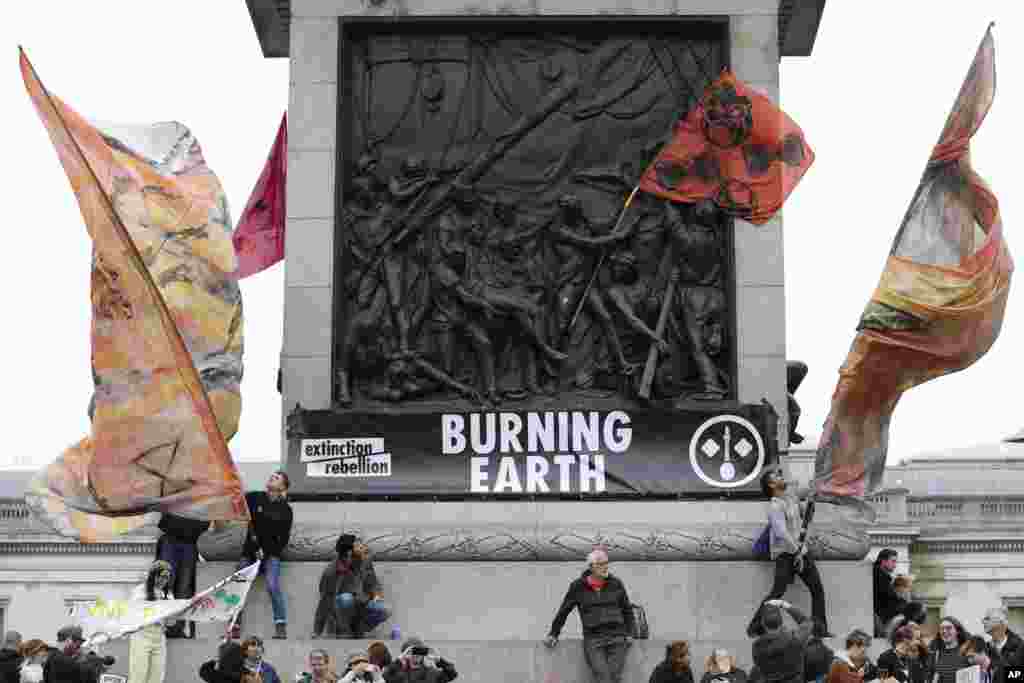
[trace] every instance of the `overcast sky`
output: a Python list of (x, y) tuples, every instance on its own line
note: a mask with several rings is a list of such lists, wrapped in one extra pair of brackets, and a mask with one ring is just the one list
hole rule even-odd
[[(124, 122), (182, 121), (196, 133), (209, 164), (223, 182), (236, 220), (263, 165), (287, 101), (288, 61), (263, 59), (244, 0), (106, 0), (100, 3), (14, 2), (0, 28), (0, 40), (9, 60), (0, 70), (6, 155), (0, 171), (6, 208), (7, 254), (0, 276), (4, 292), (2, 349), (3, 433), (0, 468), (43, 466), (88, 432), (87, 405), (91, 395), (89, 279), (90, 243), (65, 174), (23, 87), (17, 65), (17, 45), (23, 45), (47, 87), (88, 118)], [(972, 147), (974, 166), (996, 191), (1011, 247), (1023, 243), (1024, 192), (1019, 189), (1024, 86), (1024, 28), (1021, 11), (1005, 0), (955, 2), (829, 1), (811, 58), (785, 58), (780, 66), (782, 107), (802, 126), (818, 158), (784, 209), (788, 357), (808, 362), (811, 370), (798, 396), (804, 411), (801, 431), (817, 436), (860, 313), (877, 283), (889, 246), (988, 22), (994, 20), (998, 78), (995, 104)], [(1018, 350), (1024, 348), (1024, 301), (1013, 291), (1001, 337), (989, 355), (966, 371), (911, 390), (901, 401), (892, 423), (890, 461), (923, 452), (998, 440), (1024, 427), (1024, 410), (1017, 408)], [(282, 333), (283, 265), (241, 282), (246, 313), (242, 427), (230, 445), (238, 460), (278, 459), (280, 400), (275, 388)]]

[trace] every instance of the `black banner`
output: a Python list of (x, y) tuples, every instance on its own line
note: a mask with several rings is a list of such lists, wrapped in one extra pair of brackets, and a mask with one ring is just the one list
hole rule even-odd
[(603, 497), (760, 494), (759, 477), (765, 467), (777, 462), (776, 415), (770, 405), (713, 404), (682, 410), (484, 410), (472, 412), (386, 414), (336, 411), (298, 411), (289, 417), (288, 471), (292, 495), (319, 494), (365, 498), (386, 497)]

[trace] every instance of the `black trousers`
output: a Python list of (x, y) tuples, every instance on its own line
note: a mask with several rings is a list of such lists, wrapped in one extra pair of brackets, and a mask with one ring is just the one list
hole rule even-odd
[(808, 556), (804, 556), (804, 565), (802, 571), (797, 574), (794, 563), (795, 556), (789, 553), (785, 553), (778, 556), (775, 561), (775, 569), (774, 582), (770, 593), (762, 602), (755, 614), (748, 627), (748, 634), (760, 632), (761, 611), (766, 601), (783, 598), (789, 586), (795, 581), (795, 577), (799, 575), (811, 594), (812, 606), (812, 619), (815, 623), (815, 633), (827, 632), (826, 602), (819, 572), (813, 559)]
[(586, 661), (591, 671), (594, 683), (620, 683), (630, 645), (625, 638), (613, 638), (593, 637), (584, 639), (584, 653)]

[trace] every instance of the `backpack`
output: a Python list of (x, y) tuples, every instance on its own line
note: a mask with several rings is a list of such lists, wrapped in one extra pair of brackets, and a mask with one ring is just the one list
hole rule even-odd
[(649, 626), (644, 608), (636, 603), (631, 604), (634, 618), (634, 627), (632, 637), (637, 640), (645, 640), (649, 639)]
[(753, 545), (753, 553), (756, 560), (765, 560), (770, 559), (770, 540), (771, 536), (770, 533), (771, 529), (770, 525), (766, 525), (762, 532), (755, 541)]

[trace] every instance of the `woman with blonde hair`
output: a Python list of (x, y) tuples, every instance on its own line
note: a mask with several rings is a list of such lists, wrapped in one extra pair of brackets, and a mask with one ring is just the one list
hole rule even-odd
[(723, 648), (716, 648), (713, 652), (705, 661), (705, 672), (700, 683), (746, 683), (747, 675), (743, 670), (736, 667), (735, 657)]

